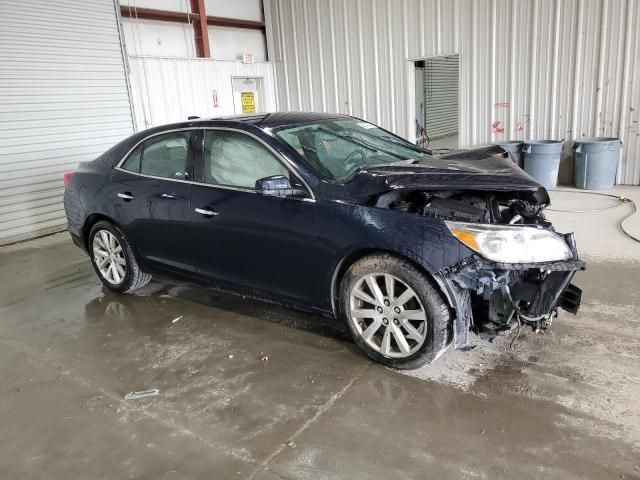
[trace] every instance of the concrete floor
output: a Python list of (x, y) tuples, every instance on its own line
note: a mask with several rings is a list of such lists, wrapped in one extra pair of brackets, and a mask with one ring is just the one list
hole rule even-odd
[[(560, 230), (573, 226), (589, 268), (575, 279), (584, 290), (584, 304), (578, 316), (562, 315), (544, 336), (525, 329), (510, 351), (510, 337), (482, 343), (470, 352), (449, 351), (433, 366), (406, 373), (384, 369), (363, 357), (339, 323), (264, 304), (206, 292), (198, 287), (180, 283), (155, 282), (138, 295), (116, 295), (103, 290), (85, 257), (64, 234), (0, 249), (0, 479), (92, 479), (113, 478), (320, 479), (438, 478), (599, 479), (640, 478), (640, 288), (639, 247), (621, 233), (616, 225), (630, 207), (622, 206), (609, 211), (581, 214), (550, 212)], [(555, 209), (599, 208), (611, 200), (557, 192)], [(158, 387), (159, 396), (125, 401), (126, 392)], [(624, 190), (634, 196), (640, 189)]]

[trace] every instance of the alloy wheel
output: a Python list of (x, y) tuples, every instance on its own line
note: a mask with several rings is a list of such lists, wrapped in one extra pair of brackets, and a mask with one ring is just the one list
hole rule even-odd
[(95, 264), (102, 277), (108, 282), (114, 285), (118, 285), (124, 281), (126, 275), (127, 267), (126, 259), (121, 245), (113, 233), (106, 230), (98, 230), (94, 236), (92, 248)]
[(425, 310), (415, 291), (400, 279), (389, 274), (376, 273), (365, 275), (357, 281), (350, 292), (350, 320), (354, 325), (358, 333), (368, 346), (384, 356), (394, 358), (403, 358), (411, 355), (421, 348), (425, 341), (427, 333), (427, 319)]

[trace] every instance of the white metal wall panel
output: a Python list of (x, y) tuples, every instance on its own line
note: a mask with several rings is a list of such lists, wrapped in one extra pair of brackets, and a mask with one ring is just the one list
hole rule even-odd
[(39, 0), (0, 0), (0, 140), (0, 245), (40, 234), (63, 229), (66, 223), (62, 203), (64, 173), (73, 169), (78, 162), (91, 160), (131, 133), (133, 126), (115, 8), (112, 0), (66, 0), (62, 3)]
[[(277, 106), (274, 65), (267, 62), (257, 62), (253, 64), (244, 64), (238, 61), (225, 61), (200, 58), (167, 58), (130, 56), (129, 59), (132, 94), (137, 130), (143, 130), (150, 127), (173, 122), (184, 121), (190, 116), (195, 115), (203, 117), (229, 115), (234, 114), (232, 77), (259, 77), (263, 79), (265, 111), (275, 111)], [(218, 107), (214, 107), (213, 95), (214, 89), (217, 93)]]
[[(622, 138), (624, 146), (618, 171), (618, 183), (640, 185), (640, 2), (631, 0), (265, 0), (269, 58), (276, 62), (277, 82), (281, 109), (315, 110), (347, 113), (366, 118), (408, 138), (415, 137), (415, 97), (413, 60), (458, 53), (460, 57), (460, 145), (465, 146), (508, 139), (551, 138), (567, 140), (560, 180), (570, 181), (572, 169), (570, 147), (574, 139), (589, 136), (614, 136)], [(491, 127), (498, 120), (505, 127), (500, 134)]]

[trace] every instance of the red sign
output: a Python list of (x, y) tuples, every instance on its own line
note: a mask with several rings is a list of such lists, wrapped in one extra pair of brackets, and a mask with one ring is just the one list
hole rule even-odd
[(492, 128), (492, 132), (496, 134), (504, 133), (504, 127), (503, 123), (499, 120), (494, 121), (491, 126)]
[(213, 90), (212, 93), (213, 103), (213, 107), (218, 109), (219, 105), (217, 90)]

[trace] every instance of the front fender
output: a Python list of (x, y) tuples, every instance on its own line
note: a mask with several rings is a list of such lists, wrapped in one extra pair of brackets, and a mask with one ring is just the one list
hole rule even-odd
[(352, 263), (367, 254), (375, 252), (391, 253), (406, 258), (429, 274), (440, 287), (452, 307), (455, 305), (439, 272), (458, 263), (473, 253), (453, 236), (442, 220), (410, 213), (379, 208), (345, 203), (337, 201), (319, 205), (318, 226), (319, 240), (334, 252), (333, 261), (324, 279), (325, 291), (331, 292), (330, 299), (332, 311), (336, 313), (336, 294), (341, 276)]

